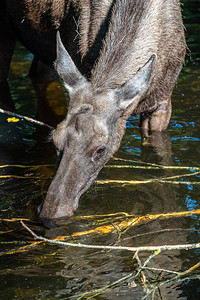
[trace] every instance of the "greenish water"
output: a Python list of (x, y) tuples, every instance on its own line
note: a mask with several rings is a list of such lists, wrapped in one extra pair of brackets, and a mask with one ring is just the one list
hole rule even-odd
[[(52, 239), (61, 236), (66, 236), (65, 241), (104, 245), (131, 246), (167, 245), (199, 243), (199, 212), (189, 215), (169, 217), (161, 216), (153, 219), (147, 216), (161, 214), (197, 211), (200, 207), (200, 152), (200, 35), (200, 1), (184, 1), (183, 11), (187, 42), (189, 49), (184, 67), (173, 95), (173, 112), (168, 131), (158, 136), (149, 143), (142, 143), (139, 130), (139, 117), (131, 117), (127, 123), (127, 129), (119, 150), (115, 156), (123, 160), (112, 159), (99, 175), (98, 180), (113, 180), (138, 181), (132, 184), (111, 183), (102, 185), (95, 184), (82, 196), (75, 218), (72, 218), (65, 227), (47, 230), (38, 222), (37, 207), (43, 198), (53, 175), (56, 156), (53, 146), (48, 140), (49, 129), (23, 121), (7, 123), (7, 116), (0, 115), (0, 176), (17, 175), (25, 178), (1, 178), (0, 185), (1, 211), (0, 240), (1, 264), (0, 299), (70, 299), (77, 299), (79, 294), (103, 287), (131, 273), (135, 274), (138, 264), (131, 251), (119, 250), (107, 251), (67, 247), (45, 244), (33, 245), (34, 239), (17, 220), (9, 221), (14, 218), (27, 218), (26, 223), (38, 234)], [(18, 45), (13, 59), (9, 81), (12, 95), (17, 112), (44, 121), (53, 126), (62, 119), (66, 111), (66, 101), (62, 86), (57, 82), (45, 87), (41, 84), (37, 86), (37, 93), (33, 88), (32, 84), (27, 75), (32, 57), (22, 46)], [(157, 284), (169, 279), (176, 275), (160, 271), (152, 271), (146, 271), (147, 289), (143, 285), (141, 277), (128, 279), (94, 298), (103, 300), (118, 299), (126, 300), (133, 299), (142, 299)], [(200, 272), (198, 268), (182, 277), (165, 283), (155, 290), (155, 299), (200, 299)], [(151, 260), (148, 266), (153, 268), (184, 272), (199, 262), (199, 249), (194, 250), (184, 250), (164, 251)], [(142, 252), (138, 255), (143, 263), (149, 256), (150, 252)], [(131, 219), (145, 215), (146, 219), (140, 220), (134, 225)], [(41, 100), (37, 110), (37, 96)], [(15, 165), (36, 166), (23, 168)], [(46, 95), (49, 106), (43, 102)], [(78, 218), (81, 216), (92, 216), (89, 218)], [(28, 244), (30, 248), (20, 248)], [(146, 299), (152, 299), (152, 293)], [(165, 169), (161, 166), (171, 166)]]

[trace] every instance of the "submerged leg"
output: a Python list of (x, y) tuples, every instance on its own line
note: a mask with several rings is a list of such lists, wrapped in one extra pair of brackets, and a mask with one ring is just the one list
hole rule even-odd
[(48, 82), (48, 83), (56, 80), (57, 78), (58, 80), (58, 75), (56, 71), (52, 68), (45, 64), (36, 57), (34, 56), (29, 73), (29, 77), (35, 82), (44, 82), (44, 81)]
[(168, 131), (162, 131), (160, 132), (155, 132), (151, 135), (146, 136), (142, 135), (142, 146), (141, 144), (142, 154), (143, 157), (146, 161), (146, 158), (150, 159), (151, 157), (151, 161), (157, 162), (162, 165), (171, 165), (171, 157), (172, 153), (171, 146), (171, 140), (170, 135)]
[(171, 104), (171, 98), (170, 98), (165, 101), (161, 102), (156, 109), (152, 112), (148, 113), (144, 113), (140, 115), (140, 127), (142, 132), (146, 133), (157, 131), (161, 131), (166, 130), (170, 120), (172, 107)]
[(35, 57), (34, 57), (29, 74), (30, 79), (31, 78), (34, 89), (37, 95), (37, 118), (42, 121), (47, 123), (53, 125), (60, 121), (60, 118), (56, 115), (54, 106), (52, 106), (52, 99), (54, 104), (55, 100), (54, 99), (59, 99), (60, 94), (58, 93), (62, 91), (60, 89), (56, 89), (56, 95), (55, 92), (55, 88), (53, 93), (50, 92), (52, 84), (58, 77), (58, 75), (56, 71), (52, 68), (42, 62)]

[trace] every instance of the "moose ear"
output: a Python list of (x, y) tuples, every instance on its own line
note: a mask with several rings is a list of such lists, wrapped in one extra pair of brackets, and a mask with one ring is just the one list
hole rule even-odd
[(57, 50), (56, 48), (57, 53), (57, 57), (55, 62), (55, 66), (57, 71), (59, 75), (63, 80), (66, 88), (69, 92), (73, 92), (75, 90), (80, 88), (81, 86), (86, 84), (87, 82), (86, 78), (80, 73), (70, 56), (66, 50), (61, 40), (60, 34), (61, 33), (57, 32)]
[(155, 57), (157, 57), (153, 54), (143, 67), (139, 69), (135, 75), (133, 76), (119, 88), (115, 89), (115, 94), (116, 92), (120, 103), (119, 105), (121, 110), (125, 110), (128, 106), (134, 103), (135, 104), (134, 108), (136, 107), (141, 99), (141, 98), (145, 93), (147, 90), (149, 86), (154, 65)]

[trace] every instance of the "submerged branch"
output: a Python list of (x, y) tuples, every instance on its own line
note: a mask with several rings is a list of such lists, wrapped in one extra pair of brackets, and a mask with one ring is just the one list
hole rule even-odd
[[(149, 262), (162, 251), (167, 250), (182, 250), (195, 249), (200, 248), (200, 243), (195, 244), (175, 245), (148, 246), (140, 247), (111, 246), (97, 245), (88, 245), (79, 243), (75, 244), (75, 243), (64, 242), (59, 239), (63, 238), (65, 237), (58, 237), (52, 240), (38, 235), (34, 232), (24, 223), (22, 219), (13, 219), (12, 221), (16, 220), (20, 220), (23, 227), (38, 241), (32, 242), (28, 245), (21, 247), (17, 249), (11, 250), (6, 253), (0, 253), (3, 254), (12, 254), (26, 251), (35, 246), (44, 242), (61, 246), (70, 247), (74, 247), (94, 249), (111, 250), (125, 250), (129, 251), (134, 252), (134, 257), (137, 261), (138, 265), (138, 269), (131, 273), (101, 288), (87, 292), (77, 295), (76, 294), (76, 299), (87, 299), (94, 298), (103, 293), (107, 290), (116, 286), (118, 286), (128, 280), (136, 278), (140, 280), (140, 284), (144, 285), (146, 296), (145, 294), (144, 299), (145, 299), (150, 295), (154, 296), (156, 290), (164, 284), (173, 282), (176, 280), (184, 280), (181, 278), (187, 275), (200, 266), (200, 262), (187, 270), (183, 272), (178, 272), (165, 269), (154, 268), (148, 267)], [(148, 270), (154, 272), (164, 272), (175, 276), (169, 279), (165, 279), (161, 278), (162, 281), (156, 281), (155, 285), (150, 284), (147, 276), (144, 272)], [(166, 214), (155, 215), (144, 216), (140, 220), (146, 219), (150, 220), (154, 219), (158, 217), (175, 217), (185, 215), (198, 214), (200, 211), (198, 210), (194, 212), (185, 212)], [(141, 261), (138, 254), (142, 251), (154, 251), (147, 258), (143, 263)], [(73, 296), (65, 299), (70, 299), (75, 297)], [(133, 224), (133, 220), (131, 220), (131, 224)]]
[(195, 244), (175, 245), (171, 245), (151, 246), (136, 247), (118, 246), (90, 245), (78, 243), (77, 244), (73, 243), (58, 241), (45, 238), (46, 237), (39, 236), (32, 231), (27, 225), (25, 225), (23, 221), (20, 221), (23, 227), (24, 227), (32, 234), (34, 238), (45, 242), (57, 245), (71, 247), (88, 248), (93, 249), (112, 250), (125, 250), (134, 252), (137, 251), (155, 251), (174, 250), (183, 250), (196, 249), (200, 248), (200, 243)]
[(15, 175), (9, 174), (7, 175), (0, 175), (0, 179), (16, 178), (17, 179), (34, 179), (45, 180), (49, 180), (49, 178), (45, 178), (38, 176), (25, 176)]
[(51, 126), (42, 122), (26, 116), (21, 115), (8, 111), (4, 110), (0, 108), (0, 113), (9, 115), (10, 116), (21, 119), (21, 120), (25, 120), (29, 122), (34, 123), (41, 126), (44, 126), (50, 129), (54, 129), (55, 128)]
[[(103, 293), (109, 289), (109, 288), (113, 288), (118, 285), (125, 282), (129, 279), (133, 279), (132, 280), (138, 277), (139, 277), (140, 273), (142, 273), (142, 266), (135, 271), (137, 272), (133, 272), (115, 281), (101, 288), (93, 290), (88, 292), (82, 293), (82, 294), (78, 296), (77, 300), (80, 300), (84, 298), (89, 299), (93, 298)], [(153, 258), (159, 253), (155, 252), (144, 262), (144, 266), (145, 265)], [(134, 258), (138, 257), (138, 255), (139, 251), (137, 250), (134, 255)], [(68, 298), (64, 298), (61, 300), (68, 299), (72, 299), (75, 297), (73, 296)]]
[(23, 218), (19, 218), (5, 219), (7, 218), (3, 219), (5, 218), (0, 218), (0, 221), (8, 222), (12, 222), (25, 221), (30, 221), (30, 219)]
[[(147, 299), (152, 293), (154, 295), (157, 289), (161, 287), (162, 285), (172, 283), (176, 281), (180, 281), (188, 279), (186, 278), (181, 278), (189, 274), (195, 270), (196, 269), (200, 267), (200, 262), (198, 262), (198, 263), (191, 267), (187, 270), (182, 272), (176, 272), (177, 275), (172, 278), (165, 280), (161, 281), (163, 282), (156, 283), (156, 287), (155, 285), (142, 299), (143, 300)], [(166, 270), (161, 270), (165, 272), (171, 272), (172, 274), (172, 271)], [(173, 273), (175, 273), (174, 271)], [(153, 297), (152, 299), (154, 299)]]
[(54, 166), (53, 164), (49, 164), (37, 165), (23, 165), (15, 164), (17, 165), (13, 164), (9, 165), (10, 164), (6, 164), (4, 165), (0, 165), (0, 168), (7, 168), (11, 167), (14, 168), (12, 167), (19, 168), (33, 168), (31, 169), (45, 167), (50, 167)]
[[(95, 227), (95, 228), (84, 231), (76, 232), (71, 235), (63, 236), (59, 236), (51, 242), (59, 241), (64, 241), (65, 239), (72, 238), (76, 239), (76, 238), (88, 235), (95, 234), (107, 234), (111, 232), (117, 228), (118, 232), (120, 235), (124, 234), (127, 230), (136, 225), (141, 224), (141, 222), (146, 222), (158, 219), (159, 218), (166, 218), (183, 217), (200, 214), (200, 210), (194, 210), (196, 211), (175, 212), (166, 214), (148, 215), (139, 217), (135, 217), (126, 213), (122, 213), (105, 215), (98, 215), (94, 217), (106, 217), (115, 216), (121, 215), (128, 219), (127, 220), (121, 219), (116, 218), (115, 222), (111, 224), (107, 224), (100, 226)], [(129, 251), (141, 250), (140, 248), (124, 247), (107, 246), (107, 250), (131, 250)], [(14, 218), (12, 219), (0, 219), (0, 221), (9, 222), (30, 221), (29, 219), (19, 218)], [(1, 253), (1, 255), (14, 254), (17, 252), (22, 252), (25, 250), (20, 248), (12, 251)], [(90, 219), (95, 216), (84, 216), (82, 217), (74, 217), (74, 219), (84, 219), (88, 218)], [(159, 233), (165, 231), (174, 230), (172, 229), (163, 230), (147, 233), (150, 234), (155, 233)], [(74, 244), (69, 243), (69, 246), (80, 247), (83, 245), (81, 244)], [(96, 246), (100, 249), (106, 249), (105, 246)], [(143, 250), (155, 250), (154, 248), (148, 249), (144, 248)], [(46, 242), (44, 239), (39, 243)], [(31, 249), (32, 245), (29, 245), (29, 249)], [(84, 246), (88, 248), (88, 244)], [(177, 230), (182, 230), (178, 228)], [(66, 242), (64, 245), (66, 246)], [(35, 247), (35, 243), (33, 246)], [(190, 229), (193, 230), (195, 229)], [(139, 236), (141, 235), (136, 235)]]
[[(149, 183), (160, 182), (169, 183), (169, 181), (168, 180), (180, 178), (185, 177), (189, 177), (194, 176), (200, 173), (200, 171), (198, 171), (198, 172), (186, 174), (184, 174), (172, 176), (160, 178), (157, 178), (140, 181), (136, 180), (97, 180), (97, 184), (107, 184), (111, 183), (124, 184), (144, 184)], [(178, 181), (178, 183), (181, 183), (185, 181), (183, 181)], [(174, 181), (170, 181), (170, 183), (174, 183)], [(184, 182), (188, 184), (190, 183), (188, 182)], [(199, 183), (200, 185), (200, 182), (198, 182)], [(191, 184), (193, 184), (192, 182)]]
[[(122, 283), (127, 281), (128, 279), (132, 279), (136, 278), (139, 274), (139, 272), (135, 273), (137, 274), (131, 273), (129, 274), (101, 288), (97, 289), (87, 292), (84, 293), (78, 296), (77, 300), (80, 300), (84, 298), (89, 299), (93, 298), (105, 292), (110, 288), (115, 288), (113, 287), (117, 286)], [(77, 294), (76, 296), (72, 296), (67, 298), (62, 298), (62, 300), (67, 299), (74, 299), (72, 298), (77, 297)]]
[[(144, 162), (134, 161), (129, 161), (131, 162), (139, 164), (145, 164), (144, 166), (138, 165), (107, 165), (104, 167), (109, 168), (114, 168), (118, 169), (122, 168), (135, 169), (141, 169), (158, 170), (166, 169), (175, 170), (190, 170), (199, 171), (200, 169), (200, 167), (194, 167), (176, 166), (169, 166), (153, 164)], [(118, 159), (123, 161), (123, 160), (118, 158)]]
[(20, 247), (21, 248), (11, 249), (12, 250), (0, 252), (0, 256), (8, 255), (13, 254), (25, 252), (30, 250), (29, 249), (37, 246), (42, 242), (40, 241), (36, 241), (38, 242), (33, 242), (27, 245)]
[(130, 163), (143, 164), (147, 166), (150, 166), (150, 168), (167, 169), (187, 170), (191, 170), (191, 169), (199, 171), (200, 169), (200, 167), (193, 167), (177, 166), (170, 166), (162, 165), (154, 163), (140, 161), (138, 160), (134, 160), (122, 158), (112, 156), (113, 160), (119, 161), (130, 162)]
[[(100, 185), (105, 184), (115, 184), (130, 185), (156, 183), (178, 184), (195, 185), (200, 185), (200, 182), (192, 181), (178, 181), (168, 180), (171, 179), (185, 177), (193, 176), (200, 173), (200, 172), (195, 172), (197, 173), (179, 175), (175, 176), (168, 177), (162, 178), (158, 178), (146, 180), (97, 180), (96, 183)], [(47, 178), (39, 176), (23, 176), (17, 175), (10, 174), (6, 175), (0, 175), (0, 179), (14, 178), (21, 179), (32, 179), (49, 180), (49, 178)]]

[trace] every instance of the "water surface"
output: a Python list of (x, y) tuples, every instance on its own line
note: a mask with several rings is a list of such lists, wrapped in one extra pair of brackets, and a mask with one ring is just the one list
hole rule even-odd
[[(185, 65), (173, 94), (173, 112), (168, 131), (155, 137), (150, 142), (141, 140), (138, 116), (129, 118), (126, 132), (116, 157), (121, 159), (112, 159), (99, 175), (97, 180), (136, 181), (129, 184), (114, 183), (104, 184), (95, 184), (81, 197), (80, 204), (75, 216), (62, 228), (46, 229), (38, 222), (37, 207), (43, 198), (54, 173), (56, 156), (54, 148), (48, 137), (50, 133), (48, 128), (24, 121), (8, 122), (8, 116), (0, 115), (0, 173), (1, 223), (0, 227), (1, 249), (1, 278), (0, 299), (7, 299), (77, 299), (83, 293), (106, 286), (129, 274), (136, 274), (138, 263), (133, 257), (133, 253), (125, 250), (107, 251), (57, 246), (44, 243), (33, 245), (34, 239), (20, 223), (12, 218), (25, 218), (28, 225), (38, 234), (52, 239), (61, 236), (66, 236), (65, 241), (104, 245), (135, 246), (186, 244), (199, 243), (199, 213), (173, 217), (149, 217), (162, 214), (197, 211), (200, 207), (200, 150), (199, 146), (200, 136), (200, 82), (199, 1), (184, 1), (183, 10), (187, 41), (189, 49)], [(39, 119), (53, 126), (63, 118), (67, 110), (67, 96), (58, 80), (49, 85), (38, 84), (36, 92), (27, 74), (33, 57), (22, 46), (18, 44), (13, 58), (9, 80), (12, 95), (17, 113)], [(155, 290), (155, 299), (196, 299), (200, 298), (199, 279), (199, 268), (184, 277), (164, 284)], [(199, 262), (199, 249), (193, 250), (164, 251), (151, 260), (149, 267), (182, 272), (187, 270)], [(135, 279), (130, 278), (94, 298), (103, 300), (112, 299), (140, 299), (149, 293), (143, 284), (141, 276)], [(148, 271), (146, 275), (149, 289), (163, 280), (174, 277), (161, 271)], [(143, 263), (149, 256), (150, 252), (142, 252), (138, 255)], [(147, 216), (142, 220), (133, 218)], [(7, 177), (13, 175), (23, 178)], [(37, 106), (37, 97), (41, 100)], [(21, 248), (28, 244), (30, 248)], [(151, 299), (152, 295), (146, 298)]]

